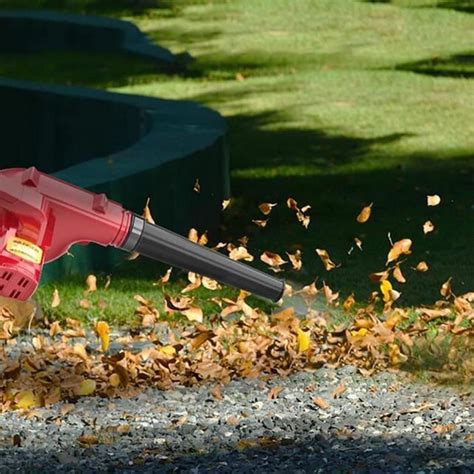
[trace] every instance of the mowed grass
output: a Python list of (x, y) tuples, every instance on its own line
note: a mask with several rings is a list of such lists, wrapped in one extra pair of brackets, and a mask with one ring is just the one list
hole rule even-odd
[[(117, 2), (105, 12), (133, 21), (154, 40), (176, 53), (187, 51), (195, 58), (185, 74), (169, 76), (160, 73), (151, 63), (124, 56), (75, 53), (45, 53), (36, 56), (0, 55), (0, 75), (60, 83), (67, 83), (167, 98), (196, 100), (221, 112), (228, 120), (232, 167), (232, 204), (225, 214), (221, 239), (234, 242), (245, 234), (250, 238), (249, 249), (257, 258), (264, 249), (283, 254), (299, 248), (303, 251), (303, 271), (280, 274), (289, 280), (307, 284), (317, 277), (345, 296), (353, 292), (362, 303), (376, 287), (368, 278), (369, 273), (383, 270), (391, 239), (412, 238), (414, 251), (401, 266), (408, 283), (394, 285), (402, 294), (399, 305), (433, 303), (439, 296), (440, 285), (451, 276), (456, 294), (474, 290), (474, 260), (471, 247), (474, 240), (474, 100), (473, 65), (474, 17), (465, 12), (432, 1), (365, 2), (353, 0), (244, 0), (208, 2), (181, 0), (133, 10), (127, 2)], [(142, 293), (162, 304), (162, 291), (150, 283), (164, 270), (139, 261), (113, 280), (117, 290), (108, 307), (107, 317), (124, 323), (133, 309), (133, 294)], [(77, 280), (56, 283), (63, 296), (63, 311), (76, 315), (81, 289)], [(291, 196), (301, 205), (312, 205), (310, 229), (305, 230), (284, 202)], [(278, 202), (265, 229), (258, 229), (251, 221), (262, 217), (257, 207), (260, 202)], [(314, 249), (325, 248), (340, 267), (327, 273)], [(69, 2), (75, 10), (104, 13), (97, 2)], [(355, 219), (362, 207), (373, 202), (373, 216), (367, 224), (358, 224)], [(426, 207), (426, 194), (440, 194), (442, 201), (439, 207)], [(421, 225), (428, 219), (435, 223), (435, 232), (424, 236)], [(430, 270), (422, 274), (412, 270), (422, 259), (428, 263)], [(40, 297), (47, 301), (53, 286), (49, 284), (40, 289)], [(198, 291), (198, 301), (205, 305), (210, 295)], [(362, 240), (363, 252), (354, 246), (354, 236)], [(179, 291), (178, 283), (166, 291)], [(92, 310), (91, 317), (102, 316)], [(44, 0), (36, 5), (49, 6)]]

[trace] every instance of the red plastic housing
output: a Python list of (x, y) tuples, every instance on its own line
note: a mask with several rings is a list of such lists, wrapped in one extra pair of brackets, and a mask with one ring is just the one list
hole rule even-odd
[[(35, 167), (25, 169), (8, 169), (0, 171), (0, 295), (23, 300), (28, 299), (35, 291), (39, 282), (43, 264), (54, 260), (65, 254), (72, 245), (78, 243), (87, 244), (92, 242), (100, 245), (120, 247), (128, 235), (132, 217), (120, 204), (110, 200), (103, 194), (95, 194), (40, 172)], [(30, 244), (32, 255), (22, 253), (21, 243)]]

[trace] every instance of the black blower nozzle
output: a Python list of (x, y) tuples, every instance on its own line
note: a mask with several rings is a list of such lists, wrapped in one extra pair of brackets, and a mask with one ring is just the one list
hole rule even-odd
[(185, 270), (197, 273), (234, 287), (248, 291), (256, 295), (275, 301), (281, 300), (285, 289), (285, 282), (249, 266), (233, 260), (218, 252), (197, 244), (182, 236), (154, 224), (147, 222), (141, 217), (134, 214), (130, 232), (122, 249), (129, 251), (135, 251), (145, 256)]

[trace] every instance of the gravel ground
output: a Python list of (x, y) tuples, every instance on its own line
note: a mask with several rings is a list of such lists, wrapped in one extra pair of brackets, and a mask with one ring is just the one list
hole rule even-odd
[[(68, 414), (60, 414), (64, 403), (48, 408), (35, 410), (30, 418), (11, 411), (0, 416), (0, 472), (122, 472), (126, 473), (167, 472), (211, 473), (230, 472), (321, 472), (386, 473), (474, 472), (474, 396), (453, 389), (413, 383), (394, 373), (381, 373), (367, 379), (358, 375), (353, 367), (297, 373), (287, 378), (268, 381), (237, 380), (222, 388), (222, 400), (210, 394), (210, 387), (180, 387), (164, 392), (150, 389), (133, 399), (105, 399), (90, 397), (80, 399)], [(276, 398), (269, 400), (269, 393), (274, 387), (283, 388)], [(330, 406), (322, 408), (313, 400), (318, 397), (327, 402)], [(334, 391), (344, 385), (345, 391), (334, 399)]]

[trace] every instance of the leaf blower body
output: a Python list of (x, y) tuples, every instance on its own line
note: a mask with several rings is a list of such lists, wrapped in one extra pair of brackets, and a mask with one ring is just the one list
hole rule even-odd
[(43, 265), (64, 255), (73, 244), (85, 244), (94, 243), (104, 246), (113, 246), (128, 252), (135, 251), (143, 255), (170, 265), (210, 277), (223, 283), (245, 290), (277, 302), (282, 297), (285, 286), (284, 281), (273, 277), (244, 264), (232, 260), (222, 254), (192, 242), (188, 239), (161, 227), (147, 222), (141, 217), (125, 209), (118, 203), (108, 199), (104, 194), (95, 194), (45, 174), (33, 167), (26, 169), (19, 168), (0, 170), (0, 295), (24, 301), (31, 297), (37, 289)]

